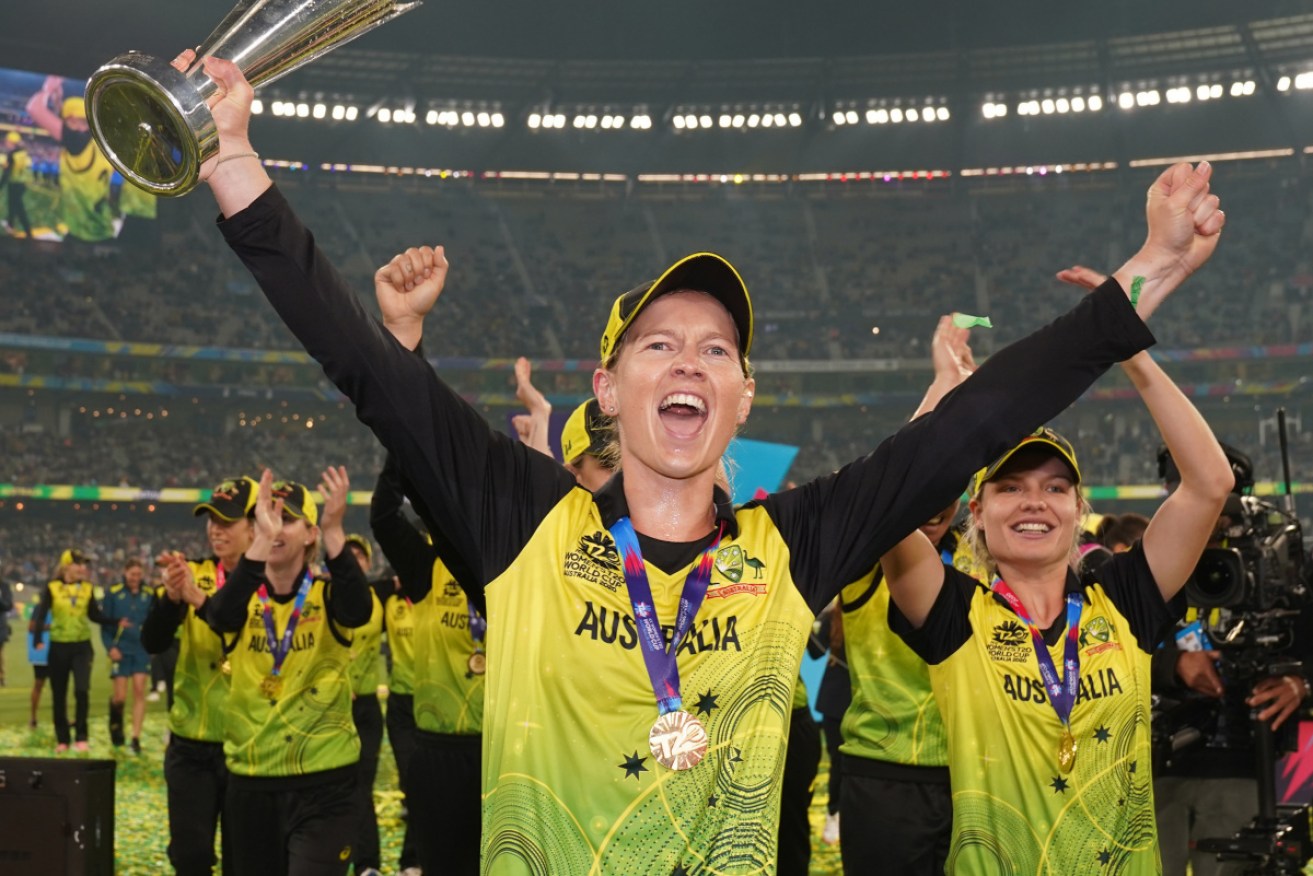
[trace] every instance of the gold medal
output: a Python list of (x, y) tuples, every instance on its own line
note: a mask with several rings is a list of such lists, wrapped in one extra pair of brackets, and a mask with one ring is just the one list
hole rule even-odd
[(685, 770), (696, 766), (705, 756), (708, 746), (708, 737), (705, 727), (699, 719), (690, 713), (681, 710), (667, 713), (659, 717), (652, 727), (649, 736), (650, 749), (657, 762), (672, 770)]
[(225, 659), (220, 666), (220, 670), (223, 675), (228, 676), (232, 676), (232, 668), (229, 660)]
[(270, 700), (276, 700), (280, 694), (282, 689), (282, 679), (280, 675), (271, 674), (264, 677), (260, 684), (260, 690), (263, 697)]
[(1060, 769), (1063, 773), (1069, 773), (1074, 765), (1077, 749), (1077, 744), (1069, 729), (1065, 729), (1058, 747), (1058, 762)]
[(486, 671), (486, 660), (484, 652), (480, 651), (476, 651), (470, 655), (467, 664), (470, 673), (474, 675), (483, 675)]

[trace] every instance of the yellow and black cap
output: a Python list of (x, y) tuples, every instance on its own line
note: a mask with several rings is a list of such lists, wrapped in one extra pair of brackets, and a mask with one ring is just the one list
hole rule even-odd
[(973, 480), (971, 496), (979, 496), (985, 483), (994, 478), (1010, 459), (1023, 450), (1041, 449), (1046, 450), (1060, 459), (1070, 468), (1074, 479), (1073, 484), (1080, 484), (1081, 474), (1074, 449), (1068, 440), (1055, 431), (1047, 427), (1042, 427), (1026, 437), (987, 467), (978, 471)]
[(372, 559), (372, 546), (369, 540), (364, 536), (360, 534), (353, 533), (346, 536), (345, 541), (345, 545), (356, 545), (363, 553), (367, 561)]
[(605, 364), (614, 355), (625, 332), (645, 306), (662, 295), (681, 290), (701, 291), (711, 295), (725, 306), (734, 321), (738, 334), (738, 348), (742, 358), (746, 361), (753, 340), (753, 312), (748, 290), (737, 270), (724, 258), (715, 254), (703, 252), (687, 256), (666, 269), (656, 280), (641, 285), (619, 296), (614, 302), (600, 346), (600, 361)]
[(258, 491), (258, 483), (249, 477), (239, 477), (226, 480), (215, 487), (207, 500), (193, 507), (193, 514), (197, 516), (207, 513), (212, 513), (224, 521), (232, 522), (252, 515)]
[(90, 557), (80, 549), (72, 548), (63, 551), (60, 556), (58, 566), (65, 566), (75, 564), (85, 564), (91, 561)]
[(271, 492), (274, 499), (283, 499), (283, 513), (305, 520), (307, 524), (313, 526), (318, 524), (318, 509), (310, 491), (303, 484), (279, 479), (272, 484)]
[(562, 431), (560, 440), (563, 460), (567, 463), (573, 462), (585, 453), (597, 456), (606, 448), (606, 437), (604, 429), (605, 419), (602, 415), (598, 401), (594, 398), (578, 406), (571, 414), (567, 420)]

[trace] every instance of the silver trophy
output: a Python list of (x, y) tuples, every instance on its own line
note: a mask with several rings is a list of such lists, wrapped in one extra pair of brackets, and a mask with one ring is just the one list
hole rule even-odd
[(158, 59), (135, 51), (119, 55), (98, 69), (86, 83), (86, 110), (92, 133), (108, 159), (124, 177), (146, 191), (165, 196), (181, 196), (197, 186), (202, 163), (218, 154), (217, 130), (206, 101), (218, 88), (202, 69), (202, 58), (212, 55), (235, 62), (254, 88), (266, 84), (421, 4), (394, 0), (241, 0), (196, 50), (196, 58), (185, 73)]

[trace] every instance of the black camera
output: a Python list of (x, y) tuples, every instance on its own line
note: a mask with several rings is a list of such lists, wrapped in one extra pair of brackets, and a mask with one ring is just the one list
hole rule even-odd
[[(1245, 493), (1254, 483), (1252, 464), (1244, 453), (1223, 444), (1236, 481), (1235, 491), (1226, 501), (1213, 542), (1222, 545), (1204, 550), (1183, 592), (1189, 605), (1196, 609), (1202, 629), (1221, 658), (1217, 667), (1228, 688), (1221, 701), (1188, 693), (1180, 702), (1155, 695), (1154, 743), (1156, 768), (1197, 744), (1212, 749), (1253, 750), (1259, 810), (1251, 824), (1233, 836), (1197, 840), (1196, 849), (1215, 853), (1220, 860), (1244, 862), (1246, 874), (1297, 874), (1312, 851), (1308, 806), (1278, 806), (1275, 793), (1275, 761), (1282, 751), (1293, 750), (1293, 719), (1277, 734), (1244, 703), (1244, 696), (1262, 678), (1305, 675), (1298, 654), (1310, 644), (1299, 641), (1301, 615), (1308, 610), (1309, 580), (1301, 525), (1288, 498), (1285, 508)], [(1169, 485), (1180, 478), (1165, 449), (1159, 453), (1159, 473)], [(1284, 411), (1281, 415), (1284, 456)]]
[(1240, 496), (1232, 494), (1223, 512), (1224, 528), (1220, 534), (1228, 546), (1205, 549), (1184, 589), (1188, 604), (1201, 609), (1228, 608), (1234, 613), (1263, 612), (1283, 607), (1294, 608), (1304, 597), (1304, 560), (1302, 531), (1297, 517), (1255, 496)]

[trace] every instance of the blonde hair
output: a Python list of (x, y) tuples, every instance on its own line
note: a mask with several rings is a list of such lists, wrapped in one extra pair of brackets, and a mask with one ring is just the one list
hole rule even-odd
[[(974, 512), (970, 515), (963, 537), (970, 549), (978, 565), (983, 568), (991, 579), (998, 574), (997, 563), (988, 546), (984, 529), (980, 526), (977, 516)], [(1093, 509), (1078, 485), (1074, 485), (1073, 490), (1075, 495), (1077, 515), (1077, 524), (1074, 528), (1071, 548), (1069, 552), (1069, 564), (1076, 568), (1080, 560), (1081, 539), (1083, 532), (1079, 522)], [(980, 508), (984, 506), (984, 484), (980, 492), (974, 498)]]

